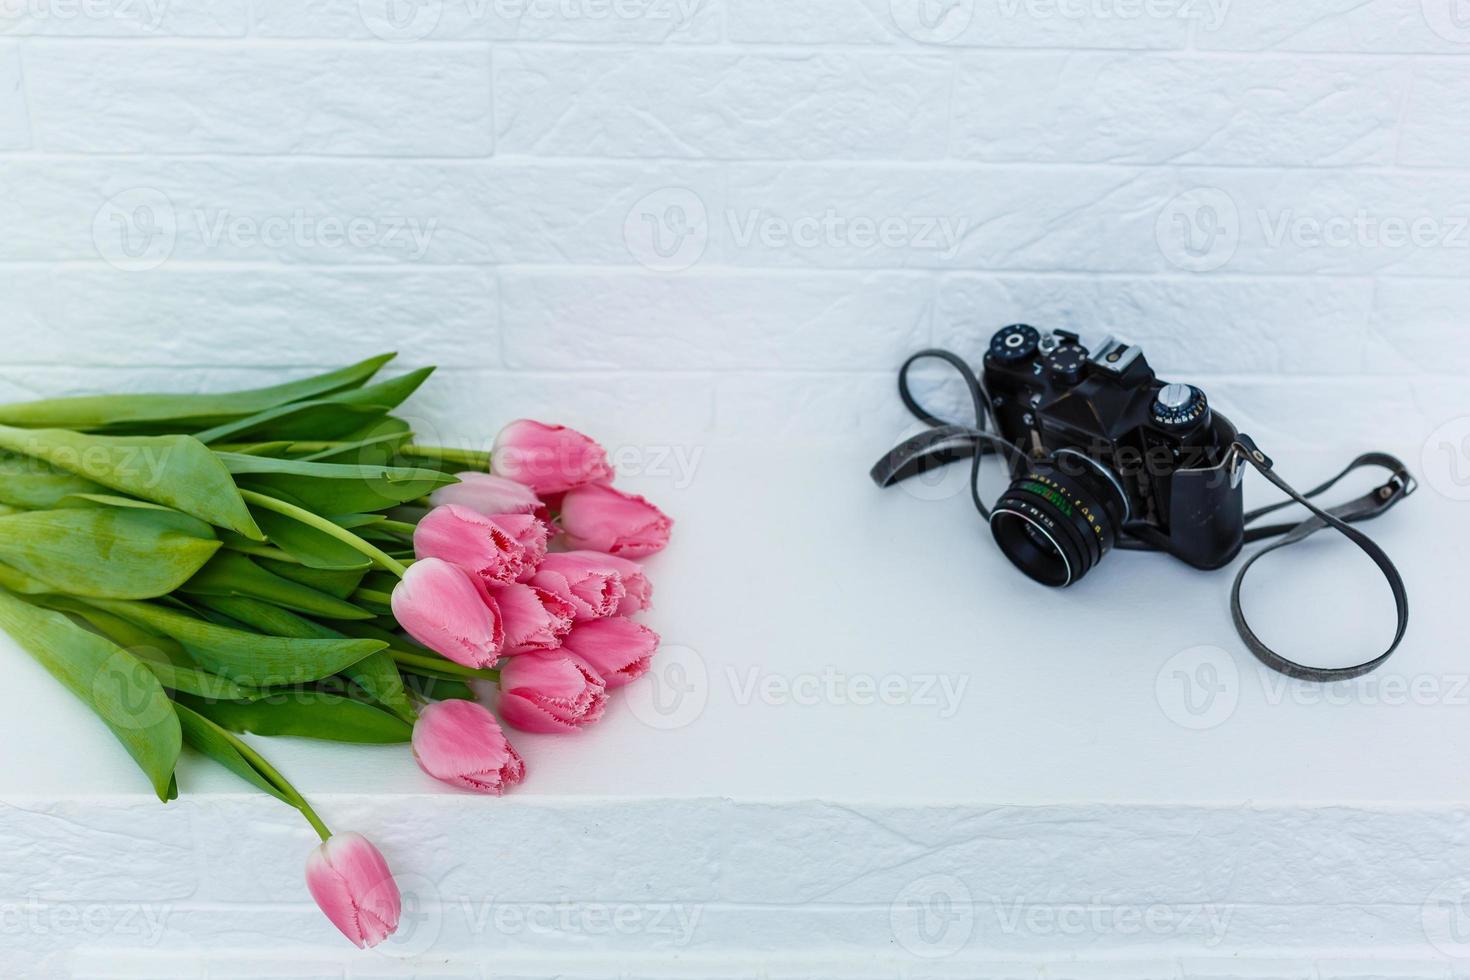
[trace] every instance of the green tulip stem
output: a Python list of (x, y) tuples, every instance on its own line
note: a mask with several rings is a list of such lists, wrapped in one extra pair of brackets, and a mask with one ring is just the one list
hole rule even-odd
[(247, 502), (298, 521), (332, 537), (365, 555), (401, 579), (406, 572), (406, 566), (367, 541), (325, 518), (305, 509), (256, 491), (240, 488), (239, 492)]
[(398, 449), (402, 455), (452, 463), (475, 471), (488, 472), (491, 458), (490, 453), (444, 447), (409, 444)]
[(419, 669), (466, 679), (474, 679), (499, 682), (499, 671), (491, 669), (480, 669), (468, 667), (443, 658), (428, 657), (402, 651), (390, 647), (388, 651), (395, 662), (410, 670)]
[(305, 799), (288, 780), (247, 743), (236, 735), (216, 724), (217, 733), (231, 744), (233, 748), (284, 794), (299, 811), (317, 833), (322, 841), (328, 840), (332, 835), (331, 831), (318, 816)]

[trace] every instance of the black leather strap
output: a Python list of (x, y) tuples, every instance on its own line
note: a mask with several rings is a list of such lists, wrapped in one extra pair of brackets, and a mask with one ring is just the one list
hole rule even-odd
[[(1232, 588), (1231, 614), (1241, 639), (1263, 664), (1293, 678), (1326, 682), (1357, 677), (1378, 667), (1397, 649), (1408, 627), (1407, 592), (1398, 570), (1380, 547), (1351, 524), (1378, 516), (1415, 491), (1416, 483), (1402, 462), (1387, 453), (1364, 453), (1337, 475), (1302, 495), (1275, 474), (1272, 463), (1247, 435), (1241, 434), (1231, 448), (1242, 461), (1251, 465), (1290, 499), (1245, 513), (1246, 542), (1281, 536), (1280, 540), (1252, 555), (1239, 570)], [(1340, 532), (1367, 554), (1387, 579), (1396, 604), (1397, 626), (1393, 642), (1386, 651), (1369, 661), (1345, 668), (1312, 667), (1287, 659), (1267, 646), (1249, 627), (1239, 602), (1242, 582), (1249, 569), (1264, 555), (1302, 540), (1326, 526)], [(986, 429), (990, 418), (990, 399), (982, 381), (959, 355), (940, 349), (926, 349), (911, 356), (901, 367), (898, 378), (899, 396), (912, 415), (932, 427), (895, 447), (873, 467), (869, 475), (881, 488), (962, 458), (971, 458), (970, 490), (974, 506), (988, 520), (990, 512), (980, 494), (978, 484), (980, 464), (984, 456), (998, 452), (1024, 460), (1022, 450)], [(955, 369), (963, 379), (975, 413), (975, 426), (956, 425), (932, 414), (917, 401), (909, 388), (908, 373), (914, 364), (925, 359), (940, 359)], [(1369, 465), (1391, 470), (1391, 480), (1366, 495), (1330, 509), (1319, 509), (1312, 501), (1351, 473)], [(1281, 523), (1250, 527), (1257, 519), (1295, 503), (1305, 506), (1312, 516), (1299, 523)], [(1139, 550), (1160, 550), (1158, 545), (1136, 535), (1129, 539), (1120, 538), (1118, 546)]]
[[(1230, 605), (1236, 630), (1253, 654), (1264, 664), (1292, 678), (1321, 682), (1350, 679), (1372, 671), (1388, 659), (1401, 643), (1408, 624), (1407, 592), (1400, 574), (1382, 548), (1350, 523), (1375, 518), (1415, 491), (1417, 484), (1401, 461), (1385, 453), (1367, 453), (1354, 460), (1348, 467), (1327, 482), (1302, 495), (1274, 473), (1272, 461), (1259, 450), (1249, 436), (1241, 434), (1232, 449), (1286, 495), (1290, 499), (1246, 514), (1246, 523), (1296, 502), (1309, 510), (1313, 516), (1300, 523), (1271, 525), (1247, 530), (1247, 541), (1283, 533), (1282, 539), (1253, 554), (1240, 569), (1233, 584)], [(1261, 557), (1302, 540), (1328, 526), (1343, 534), (1369, 556), (1388, 582), (1396, 607), (1397, 624), (1393, 641), (1382, 654), (1356, 665), (1338, 668), (1312, 667), (1290, 660), (1268, 647), (1249, 627), (1241, 606), (1241, 588), (1247, 572)], [(1327, 490), (1348, 474), (1367, 465), (1388, 468), (1393, 474), (1388, 482), (1361, 497), (1325, 511), (1309, 500)]]
[[(940, 349), (925, 349), (905, 360), (898, 373), (898, 391), (905, 406), (916, 418), (933, 427), (899, 444), (872, 467), (869, 475), (877, 485), (885, 488), (910, 477), (962, 458), (972, 457), (970, 484), (972, 502), (982, 516), (989, 520), (990, 510), (981, 497), (978, 484), (980, 465), (985, 455), (1000, 452), (1024, 461), (1025, 457), (1020, 449), (987, 429), (989, 414), (989, 397), (980, 380), (965, 361), (951, 352)], [(930, 358), (945, 361), (961, 375), (971, 399), (977, 423), (972, 427), (949, 423), (930, 413), (912, 396), (907, 375), (916, 362)]]

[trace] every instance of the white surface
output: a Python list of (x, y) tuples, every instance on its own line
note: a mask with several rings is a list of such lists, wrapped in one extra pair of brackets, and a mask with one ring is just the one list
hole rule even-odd
[[(1443, 764), (1443, 754), (1470, 753), (1470, 728), (1459, 723), (1470, 698), (1470, 668), (1461, 645), (1457, 578), (1444, 573), (1470, 545), (1466, 508), (1427, 488), (1368, 529), (1398, 562), (1410, 591), (1412, 623), (1403, 647), (1380, 673), (1329, 687), (1287, 681), (1257, 665), (1237, 639), (1226, 607), (1233, 572), (1199, 573), (1160, 555), (1114, 553), (1072, 590), (1049, 591), (1013, 571), (964, 497), (964, 466), (929, 487), (876, 490), (865, 475), (874, 454), (759, 449), (707, 446), (682, 490), (657, 479), (635, 481), (677, 519), (674, 544), (647, 564), (656, 584), (655, 611), (646, 615), (672, 653), (634, 701), (620, 696), (606, 723), (582, 737), (518, 736), (529, 764), (524, 793), (553, 796), (959, 804), (1332, 802), (1445, 803), (1470, 800), (1470, 773)], [(1371, 564), (1347, 544), (1322, 536), (1254, 567), (1245, 605), (1262, 636), (1283, 652), (1326, 664), (1357, 662), (1381, 651), (1393, 634), (1392, 600)], [(1, 722), (15, 741), (35, 730), (62, 731), (13, 760), (0, 785), (9, 794), (147, 791), (117, 746), (96, 746), (91, 719), (37, 667), (26, 661), (12, 680), (16, 710)], [(400, 748), (354, 749), (343, 767), (331, 748), (288, 740), (272, 751), (308, 791), (422, 793), (438, 788)], [(1305, 487), (1328, 475), (1344, 460), (1278, 453), (1283, 473)], [(202, 765), (180, 780), (186, 790), (234, 790), (233, 776)], [(1208, 660), (1226, 687), (1212, 702), (1195, 676)]]
[[(673, 550), (652, 562), (666, 649), (657, 679), (623, 695), (599, 730), (573, 740), (522, 737), (528, 784), (501, 802), (441, 792), (400, 749), (270, 746), (332, 821), (377, 839), (429, 917), (384, 955), (356, 955), (306, 903), (299, 870), (312, 838), (295, 816), (194, 760), (180, 773), (186, 799), (166, 808), (147, 798), (129, 759), (35, 666), (1, 643), (9, 696), (0, 731), (0, 973), (86, 976), (701, 975), (924, 976), (1426, 976), (1465, 953), (1439, 903), (1465, 897), (1467, 803), (1463, 589), (1470, 444), (1464, 57), (1470, 43), (1450, 0), (1031, 3), (1026, 0), (654, 0), (650, 3), (327, 0), (0, 3), (0, 267), (0, 400), (111, 390), (201, 390), (263, 384), (390, 348), (444, 368), (414, 402), (415, 425), (433, 441), (483, 440), (511, 416), (541, 417), (584, 427), (679, 521)], [(1014, 320), (1129, 336), (1165, 377), (1198, 383), (1303, 486), (1365, 448), (1399, 446), (1427, 488), (1373, 529), (1409, 579), (1414, 623), (1400, 653), (1383, 672), (1327, 695), (1265, 674), (1238, 645), (1226, 611), (1229, 573), (1196, 574), (1160, 556), (1114, 555), (1070, 594), (1046, 593), (1008, 568), (951, 477), (933, 502), (867, 485), (866, 466), (910, 426), (893, 395), (893, 369), (914, 348), (937, 342), (976, 358), (994, 327)], [(1347, 546), (1324, 539), (1258, 565), (1251, 615), (1272, 642), (1312, 641), (1326, 658), (1376, 647), (1390, 611), (1382, 585)], [(496, 925), (493, 912), (566, 900), (583, 911), (632, 910), (628, 928)], [(1163, 928), (1046, 926), (1084, 904), (1125, 913), (1166, 903)], [(820, 687), (828, 669), (889, 686), (900, 703), (861, 704)], [(971, 917), (915, 945), (910, 901), (938, 911), (945, 896)], [(702, 916), (695, 932), (670, 934), (649, 903)], [(1222, 907), (1232, 916), (1222, 941), (1199, 925)], [(1041, 908), (1039, 926), (1016, 926), (1016, 905)]]
[[(502, 801), (447, 791), (418, 771), (404, 747), (356, 748), (274, 739), (265, 748), (335, 826), (360, 830), (385, 848), (423, 918), (384, 954), (355, 959), (306, 902), (299, 871), (311, 834), (291, 813), (195, 758), (181, 770), (182, 802), (157, 805), (119, 747), (47, 677), (5, 642), (12, 709), (0, 722), (0, 743), (18, 747), (0, 785), (0, 837), (11, 857), (0, 879), (13, 924), (52, 914), (51, 900), (97, 909), (97, 930), (10, 930), (26, 953), (63, 951), (51, 965), (79, 976), (192, 975), (202, 962), (180, 952), (256, 947), (327, 969), (410, 970), (445, 960), (469, 970), (651, 975), (672, 963), (717, 976), (726, 957), (738, 976), (786, 962), (796, 973), (950, 975), (1077, 959), (1077, 976), (1137, 976), (1196, 957), (1219, 975), (1243, 975), (1272, 958), (1305, 961), (1326, 973), (1356, 956), (1435, 960), (1470, 952), (1451, 931), (1441, 899), (1463, 899), (1470, 778), (1454, 761), (1470, 750), (1464, 714), (1469, 697), (1455, 577), (1443, 573), (1468, 546), (1464, 507), (1428, 487), (1370, 529), (1403, 567), (1415, 616), (1403, 648), (1380, 674), (1329, 688), (1289, 683), (1255, 664), (1235, 638), (1225, 606), (1230, 573), (1196, 574), (1161, 556), (1111, 554), (1079, 587), (1060, 593), (1034, 586), (1005, 564), (961, 493), (961, 470), (924, 493), (872, 488), (865, 454), (710, 445), (687, 478), (631, 479), (677, 517), (674, 545), (651, 563), (657, 606), (646, 618), (667, 640), (653, 676), (619, 694), (605, 723), (577, 737), (514, 736), (529, 766), (527, 783)], [(1386, 589), (1326, 540), (1256, 567), (1263, 583), (1249, 608), (1268, 639), (1332, 662), (1371, 652), (1391, 628)], [(911, 902), (956, 901), (963, 917), (918, 939)], [(1279, 453), (1286, 475), (1306, 485), (1341, 460)], [(806, 687), (832, 673), (891, 692), (890, 703), (866, 703), (849, 688)], [(1208, 661), (1223, 685), (1210, 708), (1193, 680)], [(119, 921), (128, 908), (159, 926), (132, 934)], [(597, 917), (618, 910), (627, 924), (601, 932)], [(1137, 931), (1125, 924), (1151, 908), (1157, 924)], [(1309, 615), (1270, 609), (1293, 595)]]
[[(1470, 47), (1450, 0), (945, 0), (256, 0), (30, 1), (7, 6), (0, 41), (0, 187), (0, 286), (6, 321), (0, 396), (261, 379), (234, 366), (300, 370), (399, 346), (411, 362), (446, 364), (462, 390), (431, 397), (436, 425), (480, 390), (490, 419), (509, 411), (607, 420), (662, 438), (819, 434), (858, 420), (896, 425), (890, 373), (905, 353), (930, 340), (978, 351), (994, 326), (1015, 320), (1130, 335), (1167, 371), (1205, 385), (1297, 441), (1404, 439), (1407, 413), (1434, 427), (1464, 414), (1467, 198), (1464, 55)], [(650, 407), (629, 405), (629, 386), (661, 394)], [(1334, 411), (1300, 410), (1326, 396)]]

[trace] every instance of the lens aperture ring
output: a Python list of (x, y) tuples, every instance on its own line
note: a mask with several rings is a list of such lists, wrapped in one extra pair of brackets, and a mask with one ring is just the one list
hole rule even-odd
[(1081, 579), (1114, 545), (1123, 510), (1114, 487), (1090, 470), (1075, 474), (1062, 472), (1050, 461), (1039, 461), (1024, 475), (1015, 480), (997, 502), (991, 521), (991, 530), (1001, 548), (1017, 567), (1045, 585), (1064, 586)]

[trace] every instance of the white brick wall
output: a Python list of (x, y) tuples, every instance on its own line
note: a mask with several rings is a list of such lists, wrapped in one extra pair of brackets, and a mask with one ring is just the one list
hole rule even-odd
[(597, 425), (609, 416), (680, 439), (706, 434), (808, 437), (836, 425), (881, 445), (902, 423), (891, 374), (905, 353), (932, 340), (975, 355), (994, 327), (1018, 319), (1138, 339), (1160, 372), (1196, 381), (1270, 437), (1358, 444), (1399, 435), (1409, 442), (1470, 409), (1465, 311), (1470, 307), (1470, 23), (1453, 0), (626, 0), (0, 0), (0, 298), (5, 347), (0, 396), (257, 380), (250, 368), (308, 369), (388, 347), (446, 368), (424, 411), (541, 412)]

